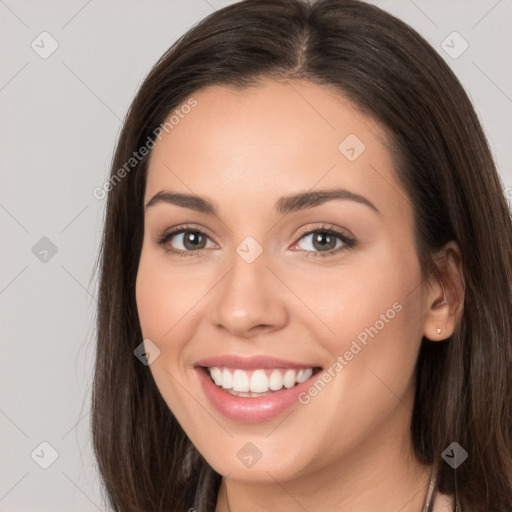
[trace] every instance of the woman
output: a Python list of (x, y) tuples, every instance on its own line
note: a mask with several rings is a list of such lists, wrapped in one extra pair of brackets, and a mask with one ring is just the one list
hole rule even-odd
[(510, 214), (484, 134), (468, 98), (454, 74), (432, 48), (407, 25), (374, 6), (353, 0), (246, 0), (217, 11), (190, 30), (158, 62), (140, 88), (127, 116), (112, 166), (101, 258), (98, 336), (92, 423), (94, 448), (110, 506), (117, 511), (256, 511), (263, 510), (512, 511), (512, 230)]

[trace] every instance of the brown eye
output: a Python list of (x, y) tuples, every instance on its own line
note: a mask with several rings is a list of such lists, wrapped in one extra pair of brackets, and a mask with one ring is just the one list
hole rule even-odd
[(184, 231), (178, 234), (183, 234), (182, 243), (184, 247), (188, 250), (196, 250), (204, 248), (206, 240), (205, 236), (199, 232), (189, 231)]
[(304, 237), (303, 240), (311, 235), (311, 245), (314, 249), (305, 249), (310, 250), (327, 251), (335, 249), (339, 238), (334, 235), (327, 233), (318, 231)]
[(320, 227), (302, 234), (299, 240), (295, 245), (299, 246), (300, 242), (304, 240), (309, 240), (309, 242), (304, 244), (302, 250), (312, 256), (330, 256), (343, 250), (351, 248), (355, 246), (355, 240), (336, 230), (331, 227)]
[(206, 248), (206, 245), (209, 238), (206, 234), (199, 230), (189, 228), (187, 229), (182, 227), (166, 233), (159, 239), (158, 244), (162, 246), (166, 252), (172, 253), (184, 256), (197, 254), (200, 251)]

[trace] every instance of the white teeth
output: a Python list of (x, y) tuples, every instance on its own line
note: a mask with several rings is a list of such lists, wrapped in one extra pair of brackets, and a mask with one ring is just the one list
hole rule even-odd
[(276, 369), (271, 373), (269, 381), (269, 389), (274, 391), (280, 389), (284, 386), (284, 382), (283, 377), (280, 371)]
[(250, 382), (250, 392), (256, 392), (260, 393), (268, 391), (269, 387), (269, 380), (267, 376), (263, 370), (256, 370), (251, 377)]
[(245, 393), (241, 396), (255, 396), (252, 394), (264, 393), (281, 390), (284, 387), (289, 389), (309, 379), (313, 373), (313, 369), (311, 368), (297, 370), (289, 368), (287, 369), (275, 369), (271, 370), (259, 369), (247, 372), (241, 369), (230, 370), (226, 368), (213, 367), (207, 368), (213, 381), (218, 386), (236, 393)]
[(234, 371), (232, 383), (233, 383), (232, 387), (234, 391), (241, 392), (249, 392), (249, 378), (246, 372), (238, 369)]
[(309, 369), (300, 369), (298, 373), (296, 379), (298, 383), (302, 383), (308, 379), (312, 376), (313, 371), (310, 367)]
[(215, 367), (213, 368), (212, 368), (210, 372), (212, 377), (214, 381), (217, 386), (221, 386), (222, 384), (222, 372), (219, 368)]
[(222, 388), (227, 389), (231, 389), (233, 386), (233, 377), (230, 371), (226, 369), (225, 368), (222, 372), (222, 382), (221, 384)]
[(295, 384), (296, 371), (292, 369), (288, 369), (285, 374), (284, 379), (284, 385), (286, 388), (290, 388), (294, 386)]

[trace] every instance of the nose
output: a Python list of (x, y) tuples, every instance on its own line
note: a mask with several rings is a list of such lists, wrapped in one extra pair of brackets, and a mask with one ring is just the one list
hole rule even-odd
[(286, 304), (290, 303), (291, 295), (281, 280), (276, 277), (276, 271), (269, 268), (268, 261), (264, 252), (254, 261), (249, 263), (236, 253), (232, 260), (232, 266), (217, 285), (215, 292), (211, 296), (211, 318), (217, 329), (223, 329), (238, 338), (251, 338), (263, 333), (269, 333), (284, 327), (289, 319), (289, 312)]

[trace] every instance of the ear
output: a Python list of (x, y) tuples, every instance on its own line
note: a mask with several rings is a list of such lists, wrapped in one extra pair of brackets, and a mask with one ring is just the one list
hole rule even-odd
[(450, 241), (432, 257), (439, 271), (439, 277), (433, 277), (429, 280), (427, 309), (425, 318), (423, 335), (432, 341), (444, 340), (452, 335), (462, 316), (465, 292), (465, 284), (460, 250), (456, 241)]

